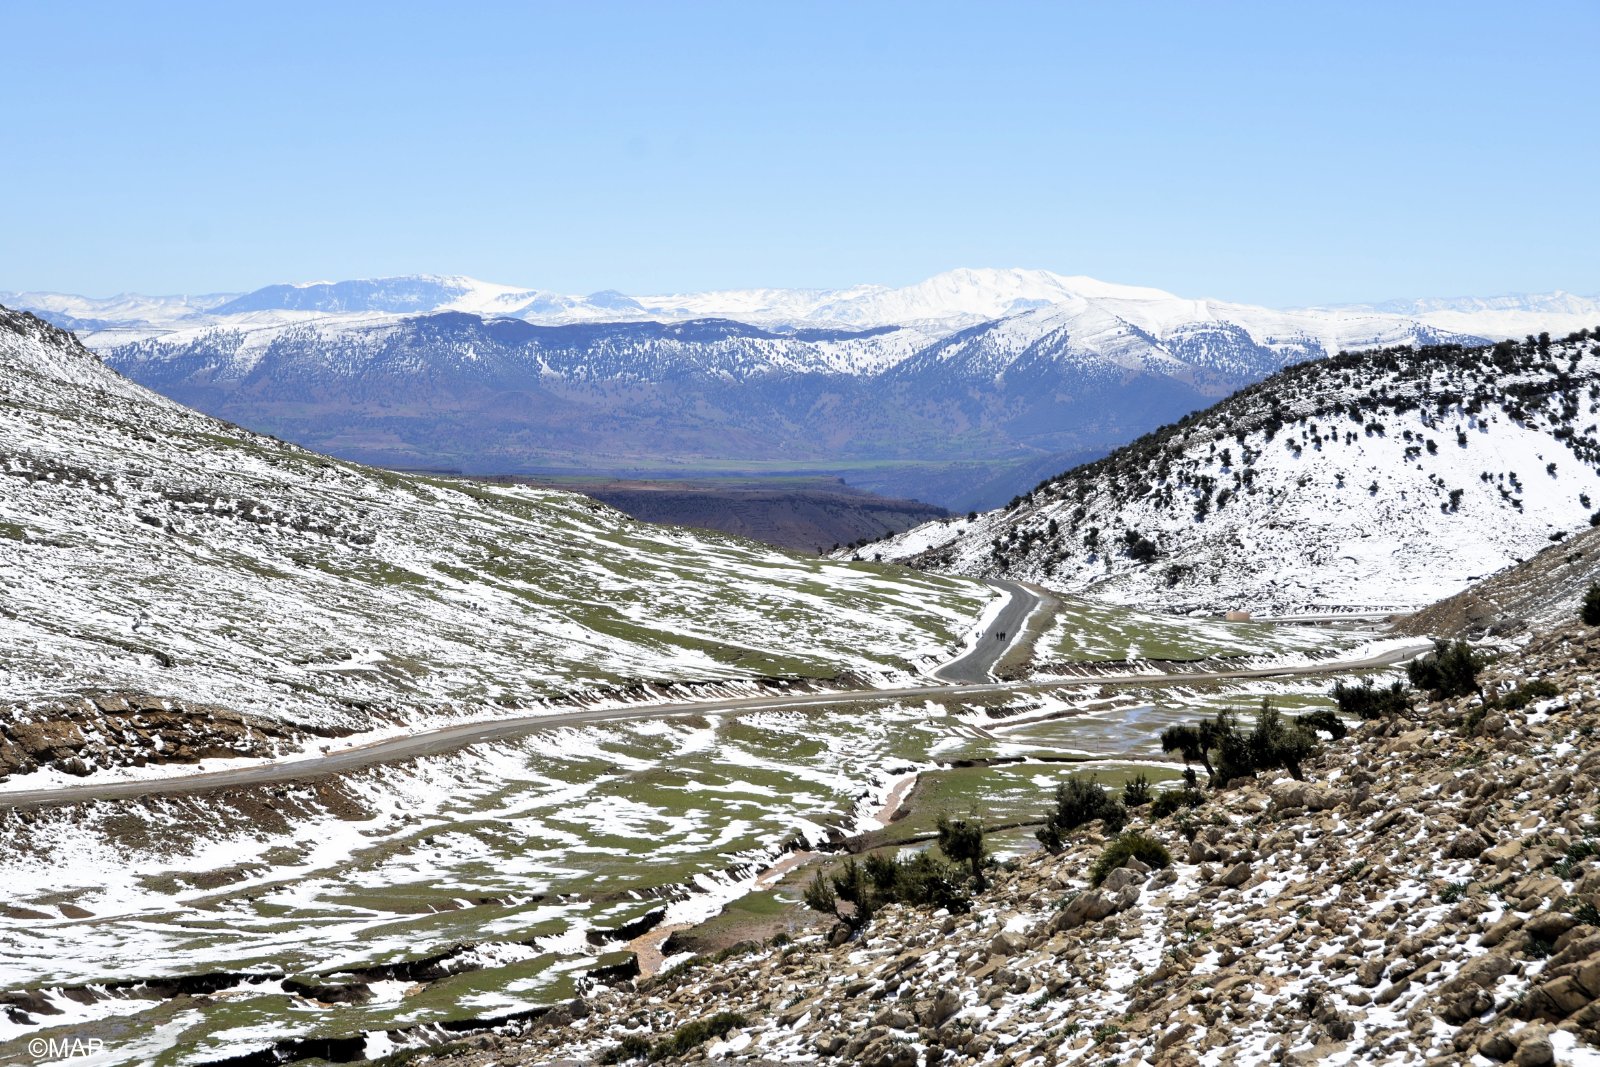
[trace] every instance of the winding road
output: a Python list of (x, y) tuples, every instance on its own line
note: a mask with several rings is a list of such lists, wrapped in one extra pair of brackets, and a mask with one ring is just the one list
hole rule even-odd
[(116, 800), (152, 795), (174, 795), (302, 781), (353, 771), (377, 764), (448, 752), (474, 744), (501, 740), (549, 729), (609, 722), (654, 720), (695, 715), (730, 716), (761, 711), (832, 704), (874, 702), (921, 698), (1024, 692), (1081, 684), (1175, 685), (1202, 681), (1254, 679), (1343, 672), (1394, 666), (1432, 649), (1432, 642), (1419, 642), (1360, 659), (1225, 671), (1108, 674), (1090, 678), (1027, 682), (994, 682), (992, 669), (1026, 637), (1027, 620), (1046, 598), (1017, 582), (996, 580), (989, 583), (1011, 597), (968, 651), (930, 674), (939, 683), (884, 689), (835, 691), (576, 710), (454, 725), (307, 757), (225, 770), (28, 790), (0, 791), (0, 809), (26, 810), (94, 800)]

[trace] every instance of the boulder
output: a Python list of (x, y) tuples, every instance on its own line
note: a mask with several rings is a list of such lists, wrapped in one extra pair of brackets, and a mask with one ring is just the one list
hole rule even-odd
[(1058, 931), (1070, 930), (1089, 922), (1097, 921), (1114, 913), (1118, 905), (1113, 898), (1098, 890), (1090, 890), (1075, 897), (1062, 910), (1055, 921), (1054, 928)]
[(1220, 875), (1219, 880), (1223, 885), (1230, 887), (1238, 887), (1244, 884), (1251, 876), (1251, 867), (1248, 862), (1240, 861), (1230, 867)]
[(1491, 842), (1478, 830), (1470, 829), (1454, 837), (1445, 848), (1446, 857), (1452, 859), (1473, 859), (1482, 856), (1491, 846)]

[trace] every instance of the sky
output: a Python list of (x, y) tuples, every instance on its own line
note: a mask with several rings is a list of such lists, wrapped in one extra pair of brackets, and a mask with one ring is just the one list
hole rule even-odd
[(638, 294), (734, 287), (907, 284), (951, 267), (1032, 267), (1269, 306), (1553, 290), (1600, 294), (1600, 83), (1593, 71), (1600, 3), (935, 3), (354, 3), (0, 3), (8, 45), (0, 77), (6, 151), (0, 155), (0, 289), (109, 294), (242, 291), (277, 282), (445, 272), (577, 294), (611, 288)]

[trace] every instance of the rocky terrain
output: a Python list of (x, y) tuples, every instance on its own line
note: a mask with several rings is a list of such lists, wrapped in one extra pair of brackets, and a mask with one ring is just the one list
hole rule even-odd
[(166, 700), (148, 694), (92, 693), (73, 697), (38, 700), (0, 707), (0, 780), (53, 766), (68, 775), (85, 776), (106, 765), (144, 766), (171, 763), (194, 763), (207, 758), (272, 757), (294, 749), (311, 733), (340, 734), (347, 731), (304, 729), (270, 717), (246, 715), (223, 707)]
[(1526, 1067), (1600, 1062), (1600, 753), (1591, 741), (1600, 704), (1600, 631), (1569, 624), (1507, 649), (1480, 674), (1484, 695), (1416, 704), (1406, 715), (1362, 724), (1306, 764), (1307, 780), (1236, 781), (1191, 811), (1131, 823), (1163, 842), (1175, 861), (1156, 871), (1133, 859), (1091, 889), (1086, 875), (1107, 842), (1092, 823), (1057, 856), (1035, 851), (1007, 865), (968, 915), (889, 906), (855, 937), (845, 926), (763, 944), (748, 943), (648, 981), (600, 992), (510, 1032), (423, 1057), (451, 1067), (626, 1061), (643, 1054), (664, 1062), (844, 1062), (893, 1067), (940, 1063), (1034, 1064), (1513, 1063)]

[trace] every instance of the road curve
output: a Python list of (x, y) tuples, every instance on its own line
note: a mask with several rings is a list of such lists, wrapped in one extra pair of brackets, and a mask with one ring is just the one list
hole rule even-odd
[(1044, 598), (1019, 582), (1001, 579), (989, 579), (987, 584), (1009, 595), (1009, 599), (997, 616), (978, 637), (970, 650), (931, 673), (937, 679), (956, 684), (981, 684), (993, 680), (993, 671), (1004, 656), (1026, 638), (1026, 624), (1029, 617), (1043, 603)]
[[(784, 708), (968, 695), (1019, 693), (1077, 685), (1174, 685), (1215, 680), (1238, 680), (1339, 673), (1397, 665), (1433, 649), (1433, 642), (1419, 642), (1360, 659), (1236, 670), (1146, 674), (1133, 673), (1018, 683), (987, 682), (910, 686), (901, 688), (753, 697), (572, 711), (456, 725), (305, 758), (220, 771), (0, 793), (0, 809), (31, 809), (94, 800), (128, 799), (142, 796), (186, 794), (307, 780), (355, 770), (382, 763), (447, 752), (473, 744), (505, 739), (548, 729), (597, 723), (661, 719), (698, 715), (728, 716)], [(1008, 635), (999, 655), (1012, 643)]]

